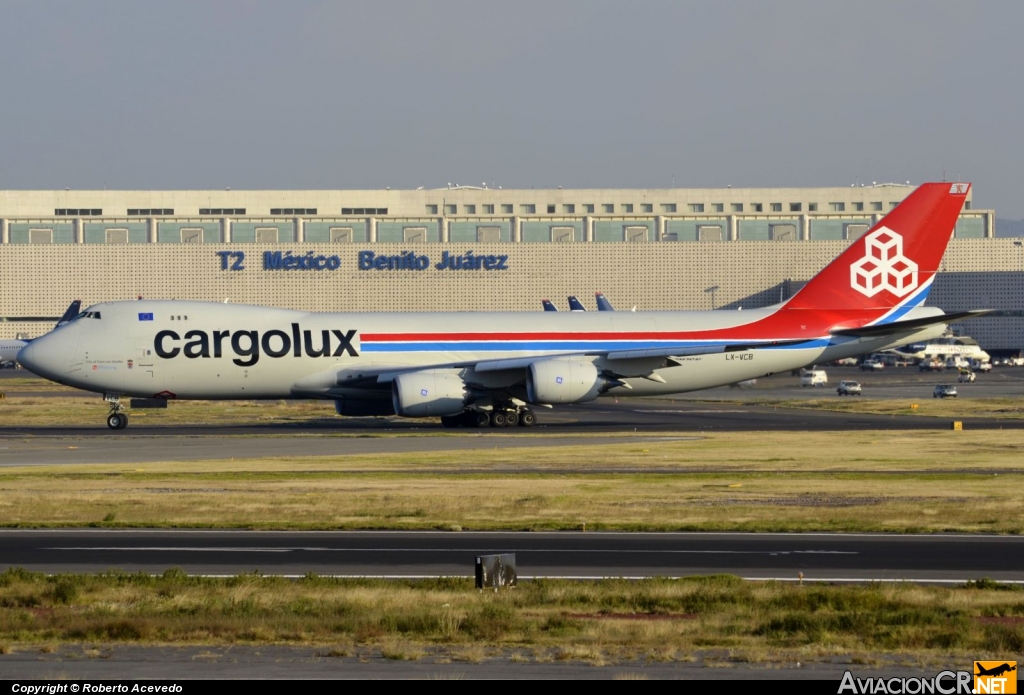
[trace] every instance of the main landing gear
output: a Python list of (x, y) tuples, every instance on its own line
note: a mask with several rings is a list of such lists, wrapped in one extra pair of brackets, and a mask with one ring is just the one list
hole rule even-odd
[(504, 409), (494, 409), (490, 411), (468, 409), (457, 415), (445, 416), (440, 417), (442, 425), (447, 428), (454, 428), (459, 426), (477, 428), (490, 426), (495, 428), (520, 426), (525, 427), (533, 427), (536, 423), (536, 416), (530, 408), (512, 406)]
[(125, 429), (128, 425), (128, 416), (123, 411), (120, 401), (120, 396), (115, 394), (104, 394), (104, 400), (110, 404), (111, 408), (106, 420), (108, 428), (112, 430), (120, 430)]

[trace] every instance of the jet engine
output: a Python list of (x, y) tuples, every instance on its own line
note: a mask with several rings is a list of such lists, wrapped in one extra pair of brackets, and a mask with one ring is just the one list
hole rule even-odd
[(593, 363), (581, 360), (567, 359), (550, 359), (534, 362), (529, 366), (526, 382), (528, 400), (533, 403), (544, 404), (558, 404), (577, 403), (591, 401), (610, 388), (620, 384), (615, 379), (610, 380), (601, 375)]
[(421, 371), (397, 375), (392, 382), (392, 400), (395, 412), (402, 417), (421, 417), (451, 415), (461, 413), (469, 398), (469, 391), (463, 379), (455, 374), (430, 371)]

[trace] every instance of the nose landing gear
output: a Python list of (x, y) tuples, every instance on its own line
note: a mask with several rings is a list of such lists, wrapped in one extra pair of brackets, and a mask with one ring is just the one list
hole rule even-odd
[(125, 429), (128, 425), (128, 416), (123, 411), (120, 401), (120, 396), (116, 394), (104, 394), (104, 400), (110, 404), (111, 408), (106, 420), (108, 428), (112, 430), (120, 430)]

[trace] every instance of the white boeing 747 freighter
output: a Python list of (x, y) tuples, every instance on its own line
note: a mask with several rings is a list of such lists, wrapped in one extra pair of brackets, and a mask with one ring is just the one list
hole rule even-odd
[(313, 313), (274, 308), (188, 301), (123, 301), (94, 304), (68, 324), (27, 344), (17, 356), (22, 365), (38, 375), (63, 384), (103, 394), (112, 406), (106, 424), (117, 431), (129, 422), (119, 403), (122, 396), (188, 399), (321, 399), (334, 401), (338, 414), (352, 416), (440, 417), (444, 426), (533, 425), (537, 418), (529, 406), (583, 403), (604, 396), (653, 396), (711, 388), (942, 336), (947, 323), (986, 312), (943, 313), (940, 309), (923, 306), (970, 186), (964, 182), (923, 184), (782, 305), (743, 311), (448, 313)]

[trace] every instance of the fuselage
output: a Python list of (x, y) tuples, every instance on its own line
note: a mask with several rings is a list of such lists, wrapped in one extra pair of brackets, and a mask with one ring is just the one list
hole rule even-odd
[(18, 339), (7, 339), (5, 340), (0, 340), (0, 362), (15, 361), (22, 348), (30, 341)]
[(915, 343), (897, 348), (896, 352), (918, 360), (927, 360), (937, 358), (944, 361), (951, 357), (960, 357), (971, 360), (988, 361), (991, 357), (974, 339), (965, 337), (941, 337), (926, 343)]
[[(32, 342), (25, 364), (47, 378), (85, 390), (116, 395), (189, 399), (387, 397), (387, 375), (427, 368), (453, 371), (469, 382), (479, 381), (491, 387), (512, 387), (523, 378), (513, 370), (476, 374), (474, 366), (481, 362), (526, 357), (541, 359), (563, 355), (584, 356), (601, 366), (608, 351), (711, 345), (739, 341), (763, 342), (762, 348), (673, 357), (670, 367), (660, 358), (650, 360), (653, 378), (629, 377), (603, 394), (620, 397), (680, 393), (733, 383), (941, 335), (945, 325), (938, 324), (897, 336), (871, 339), (831, 336), (819, 325), (794, 326), (790, 334), (766, 335), (763, 326), (776, 309), (700, 312), (660, 312), (398, 313), (392, 314), (316, 313), (252, 306), (200, 302), (147, 300), (96, 304), (70, 323)], [(913, 311), (926, 315), (939, 310), (920, 308)], [(796, 344), (772, 345), (781, 340)]]

